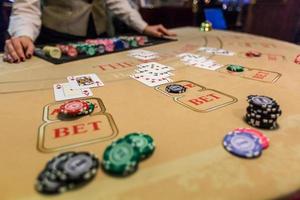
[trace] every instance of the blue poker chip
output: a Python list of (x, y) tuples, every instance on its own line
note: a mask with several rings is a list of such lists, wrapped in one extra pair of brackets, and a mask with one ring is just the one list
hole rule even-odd
[(229, 152), (237, 156), (245, 158), (255, 158), (260, 156), (262, 152), (263, 148), (259, 138), (252, 134), (246, 132), (234, 131), (233, 132), (229, 132), (224, 138), (223, 143), (225, 149)]

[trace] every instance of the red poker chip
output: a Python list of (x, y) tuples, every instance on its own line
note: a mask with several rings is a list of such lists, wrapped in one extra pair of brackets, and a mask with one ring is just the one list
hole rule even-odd
[(258, 137), (260, 138), (262, 145), (263, 149), (265, 149), (269, 147), (270, 140), (261, 132), (255, 129), (249, 128), (236, 128), (234, 131), (246, 132), (252, 134), (253, 134)]
[(246, 56), (249, 57), (260, 57), (262, 54), (260, 52), (256, 51), (250, 51), (246, 53)]
[(78, 115), (84, 112), (84, 111), (89, 109), (89, 107), (88, 103), (82, 100), (71, 100), (73, 101), (69, 101), (60, 106), (60, 112), (67, 115)]
[(296, 64), (300, 64), (300, 53), (295, 59), (294, 61)]
[(68, 50), (67, 55), (71, 57), (77, 57), (78, 56), (78, 52), (77, 51), (74, 47), (70, 46), (69, 46)]

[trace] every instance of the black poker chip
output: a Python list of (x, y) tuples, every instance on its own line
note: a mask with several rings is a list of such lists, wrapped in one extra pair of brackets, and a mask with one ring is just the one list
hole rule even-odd
[(58, 174), (59, 178), (63, 181), (75, 183), (80, 182), (87, 181), (93, 178), (96, 174), (99, 167), (99, 163), (98, 158), (94, 155), (87, 152), (79, 152), (81, 153), (77, 153), (58, 165)]
[(279, 106), (275, 100), (273, 98), (265, 96), (255, 95), (249, 95), (248, 97), (248, 101), (250, 106), (256, 108), (267, 109), (271, 109), (278, 108)]
[(262, 118), (269, 119), (276, 119), (281, 115), (281, 111), (275, 112), (269, 112), (265, 113), (263, 112), (259, 112), (256, 110), (250, 107), (247, 107), (247, 114), (252, 117), (258, 119), (264, 119)]
[(83, 185), (87, 183), (94, 178), (96, 174), (99, 167), (99, 161), (96, 156), (87, 152), (65, 152), (55, 157), (48, 162), (43, 170), (39, 175), (37, 179), (36, 186), (36, 190), (41, 193), (46, 194), (58, 194), (74, 188)]
[(47, 171), (42, 171), (44, 172), (41, 172), (37, 180), (35, 187), (38, 192), (45, 194), (58, 194), (67, 191), (67, 186), (65, 182), (62, 182), (56, 179), (52, 179), (47, 175)]
[(165, 90), (169, 93), (179, 94), (182, 93), (186, 92), (187, 89), (185, 89), (187, 88), (179, 84), (171, 84), (167, 86), (166, 86)]
[(260, 128), (263, 129), (276, 129), (278, 126), (277, 122), (276, 121), (276, 120), (269, 119), (265, 119), (259, 120), (245, 116), (245, 121), (250, 125), (254, 127)]

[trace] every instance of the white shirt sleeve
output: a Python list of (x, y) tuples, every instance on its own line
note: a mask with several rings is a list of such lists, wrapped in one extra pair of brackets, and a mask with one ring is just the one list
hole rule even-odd
[(16, 37), (21, 36), (26, 36), (30, 37), (33, 41), (38, 37), (40, 31), (41, 25), (41, 9), (40, 0), (17, 0), (13, 3), (12, 14), (10, 18), (10, 21), (8, 30), (11, 35), (12, 36)]
[(141, 33), (142, 33), (148, 24), (142, 19), (142, 17), (138, 11), (133, 8), (132, 7), (129, 3), (128, 0), (105, 0), (107, 8), (115, 15), (120, 18), (123, 22), (137, 31)]

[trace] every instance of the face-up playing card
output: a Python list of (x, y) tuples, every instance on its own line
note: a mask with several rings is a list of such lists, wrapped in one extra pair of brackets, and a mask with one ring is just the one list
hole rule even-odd
[[(213, 60), (207, 59), (207, 57), (204, 57), (196, 54), (188, 53), (184, 53), (177, 56), (180, 57), (182, 62), (183, 62), (187, 65), (193, 66), (199, 68), (211, 70), (215, 70), (223, 66), (217, 63)], [(215, 48), (211, 48), (208, 50), (213, 51), (215, 50)]]
[(65, 100), (78, 98), (92, 96), (93, 94), (91, 90), (87, 88), (88, 89), (75, 89), (69, 84), (71, 83), (63, 83), (59, 84), (54, 84), (53, 86), (55, 99), (56, 101), (60, 101)]
[(147, 71), (160, 72), (168, 72), (174, 70), (174, 68), (164, 65), (154, 62), (150, 62), (148, 63), (144, 63), (137, 66), (140, 73), (141, 72)]
[(225, 56), (232, 56), (236, 54), (234, 52), (223, 49), (208, 47), (202, 47), (197, 50), (201, 51), (206, 52), (206, 53), (218, 55)]
[(172, 79), (168, 78), (153, 78), (141, 75), (133, 75), (129, 76), (136, 80), (143, 83), (144, 84), (148, 86), (153, 87), (163, 84), (164, 84), (172, 82)]
[(145, 60), (150, 60), (155, 59), (159, 57), (157, 53), (155, 52), (150, 51), (146, 50), (138, 49), (139, 50), (135, 50), (129, 51), (129, 56), (131, 56), (137, 59), (147, 61)]
[(103, 83), (96, 74), (87, 74), (83, 75), (71, 76), (67, 77), (67, 78), (70, 84), (73, 88), (80, 89), (90, 88), (99, 87), (104, 85)]

